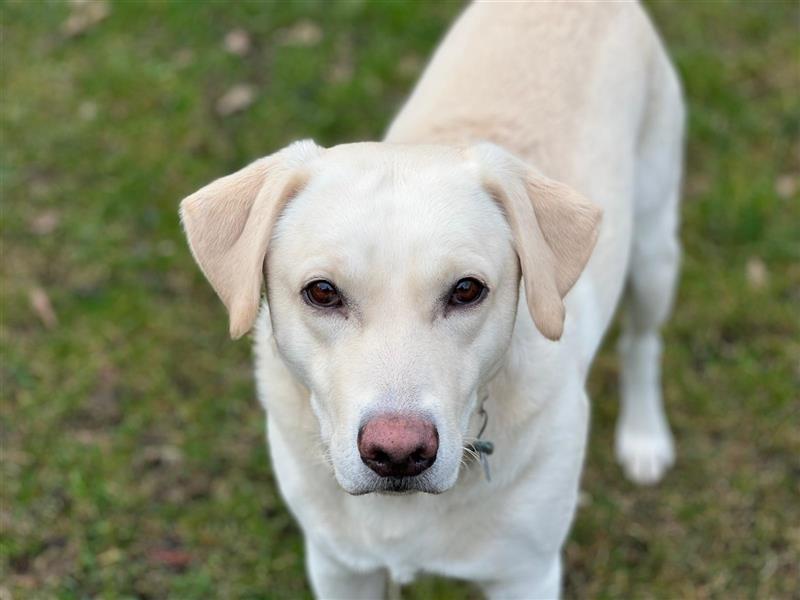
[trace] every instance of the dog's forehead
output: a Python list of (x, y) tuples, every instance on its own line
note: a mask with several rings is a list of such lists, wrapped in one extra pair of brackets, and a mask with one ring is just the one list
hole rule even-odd
[(369, 201), (390, 204), (411, 200), (410, 196), (422, 196), (434, 201), (437, 194), (453, 195), (466, 193), (479, 187), (479, 183), (468, 162), (458, 149), (444, 146), (411, 145), (380, 143), (357, 143), (336, 146), (323, 152), (308, 168), (311, 174), (309, 186), (311, 192), (326, 195), (334, 195), (345, 201), (355, 210), (359, 202)]
[(448, 237), (476, 233), (493, 224), (502, 226), (505, 222), (500, 211), (482, 185), (479, 173), (458, 148), (443, 146), (406, 145), (381, 143), (360, 143), (332, 147), (309, 165), (307, 185), (289, 205), (279, 230), (291, 224), (308, 232), (315, 231), (319, 239), (336, 237), (347, 241), (353, 234), (362, 239), (371, 234), (382, 236), (399, 234), (406, 239), (436, 235)]
[(381, 142), (359, 142), (361, 143), (343, 144), (326, 149), (317, 159), (317, 166), (324, 168), (340, 168), (358, 170), (368, 170), (383, 169), (403, 172), (426, 171), (437, 168), (463, 168), (468, 162), (463, 149), (454, 146), (419, 144), (400, 144)]
[(510, 243), (510, 233), (501, 211), (482, 186), (479, 175), (459, 150), (447, 147), (429, 146), (409, 146), (377, 143), (333, 147), (310, 165), (307, 185), (288, 205), (277, 225), (273, 239), (274, 248), (300, 259), (324, 255), (343, 264), (366, 265), (378, 262), (383, 269), (397, 261), (396, 267), (410, 268), (416, 263), (450, 263), (457, 258), (491, 254), (493, 263), (505, 255)]
[(483, 203), (483, 190), (477, 171), (465, 157), (460, 149), (446, 146), (375, 143), (357, 143), (336, 146), (323, 152), (321, 156), (308, 165), (309, 179), (299, 204), (314, 204), (314, 210), (334, 210), (338, 213), (382, 216), (387, 219), (399, 212), (422, 217), (426, 211), (447, 210), (464, 214), (473, 205)]

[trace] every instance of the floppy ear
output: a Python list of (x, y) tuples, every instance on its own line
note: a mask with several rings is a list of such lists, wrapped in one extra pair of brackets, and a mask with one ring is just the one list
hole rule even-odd
[(274, 154), (257, 160), (239, 171), (210, 183), (181, 202), (180, 215), (193, 256), (229, 312), (231, 337), (236, 339), (248, 332), (254, 323), (259, 307), (264, 260), (274, 224), (285, 204), (305, 186), (308, 176), (301, 167), (324, 150), (309, 139), (293, 144)]
[(550, 340), (558, 340), (562, 336), (565, 314), (563, 298), (575, 283), (589, 258), (597, 239), (602, 210), (568, 186), (549, 179), (516, 157), (494, 144), (482, 143), (471, 148), (470, 152), (479, 163), (484, 186), (503, 209), (510, 226), (516, 251), (519, 257), (528, 307), (534, 322), (541, 333)]

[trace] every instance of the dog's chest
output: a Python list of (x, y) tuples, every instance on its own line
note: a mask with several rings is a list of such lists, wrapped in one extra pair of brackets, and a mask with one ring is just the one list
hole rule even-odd
[(347, 498), (343, 513), (347, 517), (340, 520), (336, 530), (330, 530), (330, 541), (337, 550), (337, 555), (357, 568), (386, 568), (396, 582), (405, 583), (412, 581), (418, 574), (431, 573), (453, 577), (474, 577), (478, 571), (492, 571), (492, 559), (487, 552), (492, 547), (491, 540), (502, 526), (489, 517), (484, 509), (475, 510), (475, 503), (471, 506), (460, 503), (448, 506), (442, 497), (417, 495), (413, 497), (364, 496)]

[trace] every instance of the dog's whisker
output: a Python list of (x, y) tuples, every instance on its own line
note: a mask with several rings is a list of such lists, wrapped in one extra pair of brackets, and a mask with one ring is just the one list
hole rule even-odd
[(478, 462), (480, 461), (480, 455), (473, 449), (466, 446), (463, 448), (464, 452), (462, 454), (462, 460), (466, 460), (466, 457), (470, 457), (473, 461)]

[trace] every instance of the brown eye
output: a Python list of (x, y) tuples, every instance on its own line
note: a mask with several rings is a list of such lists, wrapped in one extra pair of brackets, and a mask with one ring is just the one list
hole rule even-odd
[(304, 288), (303, 293), (307, 301), (312, 305), (323, 308), (334, 308), (342, 305), (342, 300), (337, 290), (330, 282), (323, 280), (318, 280), (310, 283)]
[(449, 304), (458, 306), (474, 304), (482, 299), (485, 295), (486, 287), (476, 279), (472, 278), (465, 278), (458, 281), (452, 291), (449, 300)]

